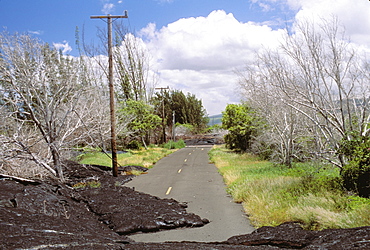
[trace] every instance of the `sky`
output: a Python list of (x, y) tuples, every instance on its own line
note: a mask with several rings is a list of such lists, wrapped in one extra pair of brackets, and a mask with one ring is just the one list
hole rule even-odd
[(335, 16), (345, 28), (352, 42), (370, 49), (370, 1), (364, 0), (170, 0), (0, 0), (0, 29), (10, 32), (29, 33), (61, 50), (66, 54), (77, 56), (75, 32), (77, 27), (83, 32), (86, 41), (96, 41), (97, 27), (106, 28), (106, 23), (98, 19), (90, 19), (90, 16), (106, 14), (121, 15), (127, 10), (129, 18), (122, 20), (129, 30), (142, 40), (153, 60), (152, 69), (158, 72), (160, 77), (157, 87), (167, 87), (196, 95), (201, 100), (209, 115), (220, 114), (228, 104), (239, 103), (241, 99), (236, 72), (252, 61), (255, 52), (263, 48), (277, 46), (284, 28), (293, 26), (299, 20), (309, 19), (319, 23), (326, 17)]

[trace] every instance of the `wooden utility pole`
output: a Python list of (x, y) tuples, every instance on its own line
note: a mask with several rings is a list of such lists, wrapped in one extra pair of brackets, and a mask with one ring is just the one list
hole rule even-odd
[(163, 139), (163, 143), (166, 143), (166, 139), (165, 122), (165, 114), (164, 101), (164, 97), (163, 90), (169, 90), (169, 87), (163, 88), (164, 87), (160, 88), (155, 88), (156, 90), (160, 90), (162, 95), (162, 122), (163, 136), (162, 141)]
[(175, 121), (175, 111), (173, 111), (173, 116), (172, 125), (173, 123), (172, 128), (172, 139), (174, 143), (175, 141), (175, 126), (176, 128)]
[(125, 15), (115, 16), (111, 15), (103, 16), (91, 16), (90, 19), (107, 19), (108, 29), (108, 54), (109, 74), (108, 78), (109, 82), (110, 102), (110, 109), (111, 131), (111, 140), (112, 160), (112, 168), (113, 176), (116, 177), (118, 176), (117, 150), (116, 135), (116, 131), (115, 106), (114, 99), (115, 99), (113, 79), (113, 64), (112, 41), (112, 19), (124, 18), (128, 18), (127, 11), (125, 11)]

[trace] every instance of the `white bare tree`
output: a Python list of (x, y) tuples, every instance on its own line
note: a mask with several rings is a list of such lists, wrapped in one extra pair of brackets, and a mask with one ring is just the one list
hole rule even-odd
[(318, 27), (308, 21), (296, 24), (294, 34), (287, 34), (284, 43), (275, 51), (267, 50), (259, 54), (255, 65), (243, 73), (242, 83), (248, 100), (253, 100), (257, 107), (265, 112), (275, 109), (271, 106), (261, 104), (261, 100), (255, 100), (259, 97), (273, 99), (270, 103), (274, 106), (279, 105), (277, 109), (284, 114), (276, 115), (269, 123), (272, 127), (283, 124), (287, 115), (295, 113), (300, 124), (291, 121), (287, 123), (291, 126), (299, 125), (299, 131), (305, 131), (304, 137), (310, 137), (314, 142), (316, 154), (328, 160), (337, 166), (342, 167), (346, 162), (344, 156), (338, 153), (341, 141), (351, 139), (351, 134), (355, 132), (364, 136), (369, 134), (370, 105), (369, 101), (370, 87), (370, 76), (369, 65), (365, 58), (355, 48), (346, 37), (344, 31), (339, 25), (335, 18), (330, 21), (324, 21), (322, 25)]
[[(158, 74), (152, 68), (150, 54), (142, 40), (127, 30), (123, 24), (124, 23), (117, 20), (114, 23), (114, 33), (115, 37), (113, 47), (114, 80), (116, 96), (119, 101), (132, 100), (148, 103), (150, 98), (154, 94), (154, 89), (158, 81)], [(97, 35), (100, 40), (100, 45), (88, 44), (83, 41), (83, 51), (89, 58), (94, 60), (96, 65), (100, 67), (102, 72), (108, 77), (108, 67), (107, 62), (108, 60), (105, 56), (108, 50), (107, 31), (103, 28), (99, 28)]]
[(107, 106), (103, 104), (105, 95), (101, 95), (100, 88), (90, 82), (91, 75), (82, 60), (65, 56), (50, 46), (26, 34), (17, 34), (11, 35), (4, 31), (0, 36), (0, 79), (1, 91), (2, 117), (1, 138), (3, 150), (0, 157), (4, 160), (20, 158), (31, 160), (46, 169), (59, 178), (63, 180), (62, 163), (63, 152), (77, 145), (84, 144), (96, 143), (96, 138), (106, 137), (109, 131)]

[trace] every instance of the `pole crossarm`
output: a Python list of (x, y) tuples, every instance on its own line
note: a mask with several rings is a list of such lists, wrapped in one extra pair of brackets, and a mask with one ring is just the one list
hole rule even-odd
[(90, 16), (91, 19), (106, 19), (104, 18), (113, 19), (124, 18), (128, 18), (127, 11), (125, 15), (114, 15), (98, 16)]

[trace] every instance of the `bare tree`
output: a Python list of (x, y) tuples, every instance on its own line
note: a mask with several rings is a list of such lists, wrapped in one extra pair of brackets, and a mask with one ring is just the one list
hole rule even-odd
[[(115, 92), (119, 101), (131, 100), (140, 101), (144, 101), (144, 103), (148, 103), (150, 98), (154, 92), (154, 88), (158, 80), (158, 74), (151, 69), (151, 61), (150, 54), (142, 40), (137, 37), (124, 26), (123, 23), (117, 20), (114, 22), (115, 42), (113, 49), (114, 70)], [(96, 46), (92, 44), (89, 45), (83, 41), (83, 48), (86, 55), (95, 61), (95, 64), (99, 66), (104, 73), (108, 76), (107, 63), (105, 56), (107, 49), (107, 31), (103, 28), (99, 28), (97, 35), (100, 41), (101, 46)]]
[(77, 145), (93, 143), (96, 137), (105, 136), (109, 130), (106, 117), (107, 112), (102, 104), (103, 98), (98, 87), (91, 85), (88, 72), (81, 60), (63, 55), (48, 45), (28, 35), (15, 34), (11, 35), (5, 32), (0, 37), (0, 67), (1, 101), (4, 121), (2, 128), (2, 140), (4, 149), (2, 153), (2, 159), (26, 158), (35, 162), (46, 169), (59, 178), (63, 179), (62, 164), (62, 153)]
[(240, 82), (243, 89), (244, 95), (248, 100), (248, 105), (252, 107), (263, 120), (266, 124), (262, 132), (258, 133), (252, 146), (252, 151), (262, 156), (268, 157), (272, 160), (290, 166), (293, 159), (302, 160), (308, 155), (305, 151), (305, 144), (307, 144), (307, 140), (302, 138), (307, 138), (313, 136), (306, 127), (308, 123), (307, 119), (298, 112), (284, 103), (282, 97), (273, 87), (267, 79), (264, 79), (262, 72), (256, 72), (256, 68), (251, 67), (243, 72), (239, 72)]
[[(370, 73), (368, 63), (354, 48), (346, 37), (337, 20), (333, 18), (330, 22), (326, 21), (318, 28), (308, 21), (297, 24), (295, 33), (291, 35), (287, 33), (284, 43), (275, 51), (266, 51), (258, 55), (258, 59), (255, 66), (249, 68), (248, 74), (242, 79), (247, 99), (256, 99), (256, 88), (262, 91), (264, 96), (272, 96), (275, 103), (279, 103), (280, 110), (291, 110), (298, 113), (305, 123), (301, 129), (306, 130), (306, 136), (310, 136), (315, 141), (316, 149), (316, 154), (328, 160), (340, 168), (345, 164), (346, 160), (341, 154), (337, 154), (342, 140), (351, 140), (351, 132), (357, 132), (363, 135), (369, 135), (368, 123), (370, 118), (369, 107), (370, 81)], [(286, 115), (279, 115), (271, 124), (280, 124)], [(268, 110), (267, 106), (258, 105), (263, 110)], [(262, 90), (260, 86), (265, 86)]]
[(147, 101), (147, 93), (148, 77), (149, 67), (147, 55), (143, 49), (144, 48), (140, 48), (136, 39), (132, 34), (121, 34), (122, 42), (120, 46), (115, 47), (114, 59), (116, 63), (115, 65), (116, 71), (119, 77), (118, 78), (120, 93), (123, 100)]

